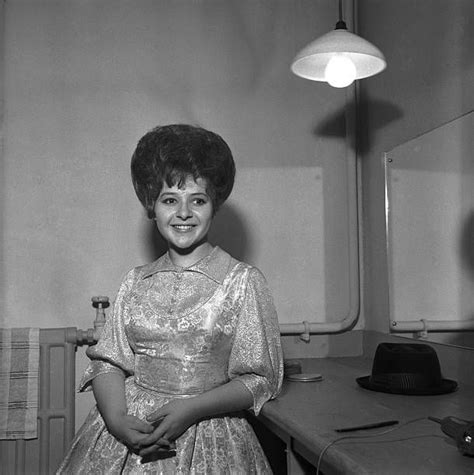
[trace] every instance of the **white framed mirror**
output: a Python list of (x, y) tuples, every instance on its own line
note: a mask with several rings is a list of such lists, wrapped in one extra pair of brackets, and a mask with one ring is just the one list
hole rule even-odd
[(474, 111), (398, 146), (384, 154), (385, 175), (387, 251), (389, 276), (390, 331), (429, 340), (465, 346), (474, 347)]

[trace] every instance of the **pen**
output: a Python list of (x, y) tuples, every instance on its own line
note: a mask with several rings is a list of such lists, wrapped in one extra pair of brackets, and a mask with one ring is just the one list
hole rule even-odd
[(394, 425), (398, 424), (399, 421), (395, 420), (387, 420), (389, 421), (384, 421), (351, 427), (336, 429), (335, 428), (336, 432), (348, 432), (367, 429), (380, 428)]

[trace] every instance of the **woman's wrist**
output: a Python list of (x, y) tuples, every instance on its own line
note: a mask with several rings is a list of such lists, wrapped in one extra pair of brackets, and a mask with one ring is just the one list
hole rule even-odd
[(172, 403), (175, 407), (181, 418), (189, 423), (189, 425), (195, 424), (201, 417), (202, 413), (198, 400), (199, 396), (195, 397), (178, 400), (176, 400)]

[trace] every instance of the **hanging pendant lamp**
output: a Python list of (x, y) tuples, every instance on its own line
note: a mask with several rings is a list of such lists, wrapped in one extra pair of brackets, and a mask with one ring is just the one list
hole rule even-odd
[(292, 73), (309, 80), (328, 82), (331, 86), (340, 88), (349, 86), (355, 80), (373, 76), (386, 68), (386, 61), (382, 52), (372, 44), (363, 38), (348, 31), (346, 24), (342, 18), (342, 0), (339, 0), (339, 19), (334, 30), (318, 38), (309, 44), (298, 53), (291, 66)]

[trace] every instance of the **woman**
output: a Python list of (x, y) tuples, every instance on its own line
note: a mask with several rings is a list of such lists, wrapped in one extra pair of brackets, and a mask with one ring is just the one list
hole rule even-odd
[(232, 190), (235, 172), (231, 151), (223, 139), (216, 134), (198, 127), (178, 124), (154, 128), (140, 140), (132, 158), (132, 178), (137, 195), (168, 245), (168, 252), (153, 263), (131, 269), (123, 281), (99, 342), (86, 352), (91, 359), (80, 386), (80, 391), (92, 388), (97, 403), (78, 433), (58, 473), (202, 473), (206, 474), (243, 473), (271, 473), (270, 467), (243, 411), (252, 408), (256, 415), (267, 400), (276, 396), (281, 388), (283, 367), (277, 316), (265, 279), (258, 269), (235, 259), (208, 241), (208, 232), (215, 214)]

